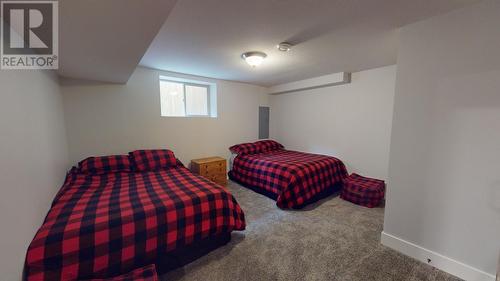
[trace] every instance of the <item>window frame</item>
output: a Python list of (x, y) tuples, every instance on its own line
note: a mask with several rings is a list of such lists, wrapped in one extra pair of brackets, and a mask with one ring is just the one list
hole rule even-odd
[[(160, 77), (159, 82), (167, 82), (179, 84), (182, 84), (183, 92), (184, 114), (185, 112), (184, 116), (167, 116), (169, 115), (163, 116), (161, 117), (212, 117), (211, 108), (211, 89), (210, 85), (206, 84), (197, 83), (172, 80), (165, 78)], [(206, 89), (207, 101), (207, 114), (205, 115), (192, 115), (187, 113), (186, 91), (186, 85), (195, 87), (204, 88)], [(161, 91), (161, 86), (160, 88), (160, 93)], [(160, 102), (160, 107), (161, 105), (161, 100)]]

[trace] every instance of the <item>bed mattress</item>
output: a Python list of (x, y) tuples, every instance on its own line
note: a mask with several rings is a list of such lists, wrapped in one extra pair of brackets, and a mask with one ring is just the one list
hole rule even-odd
[(277, 206), (281, 208), (297, 208), (302, 207), (318, 194), (321, 194), (340, 185), (347, 174), (346, 168), (342, 161), (334, 157), (281, 149), (262, 153), (239, 155), (234, 158), (232, 169), (229, 174), (232, 179), (255, 190), (260, 191), (265, 194), (274, 195), (270, 196), (277, 201)]
[(25, 276), (27, 280), (74, 280), (111, 277), (128, 272), (136, 268), (156, 262), (161, 256), (187, 245), (215, 236), (245, 229), (244, 213), (233, 196), (222, 187), (190, 172), (183, 165), (153, 172), (129, 173), (114, 173), (99, 175), (81, 174), (75, 171), (69, 173), (63, 186), (55, 198), (43, 224), (36, 234), (28, 249), (25, 265)]

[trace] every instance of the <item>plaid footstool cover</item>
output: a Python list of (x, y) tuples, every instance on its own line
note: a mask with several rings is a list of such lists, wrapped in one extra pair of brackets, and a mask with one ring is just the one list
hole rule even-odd
[(159, 281), (155, 266), (154, 264), (150, 264), (152, 265), (145, 266), (141, 268), (136, 269), (128, 273), (118, 276), (110, 278), (104, 279), (92, 279), (88, 281)]
[(382, 180), (364, 177), (354, 173), (348, 177), (344, 179), (344, 183), (342, 191), (340, 197), (343, 199), (359, 205), (371, 208), (378, 206), (384, 198), (385, 186), (385, 182)]

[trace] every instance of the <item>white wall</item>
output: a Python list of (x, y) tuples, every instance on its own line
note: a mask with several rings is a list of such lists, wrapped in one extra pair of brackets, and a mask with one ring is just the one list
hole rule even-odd
[(345, 163), (349, 171), (376, 178), (386, 179), (387, 175), (395, 80), (396, 66), (389, 66), (380, 68), (358, 72), (352, 74), (352, 83), (343, 85), (271, 96), (271, 137), (282, 143), (289, 149), (325, 154), (338, 157)]
[(27, 247), (41, 224), (48, 210), (53, 197), (64, 181), (65, 173), (68, 167), (67, 149), (62, 102), (56, 75), (52, 72), (27, 70), (18, 71), (0, 70), (0, 187), (2, 194), (0, 198), (0, 223), (1, 227), (0, 252), (0, 271), (2, 280), (20, 280), (22, 269)]
[[(453, 271), (470, 281), (485, 275), (478, 271), (495, 274), (500, 244), (500, 1), (486, 1), (479, 4), (402, 28), (399, 49), (396, 91), (390, 156), (389, 179), (384, 228), (385, 233), (416, 245), (411, 251), (416, 255), (421, 247), (467, 265)], [(453, 261), (444, 259), (441, 266), (452, 271)]]
[[(83, 158), (94, 155), (104, 155), (128, 152), (135, 149), (148, 148), (168, 148), (173, 150), (178, 158), (187, 165), (191, 159), (214, 155), (229, 157), (228, 147), (236, 143), (255, 140), (258, 136), (258, 107), (268, 103), (264, 88), (247, 84), (175, 74), (138, 67), (126, 85), (102, 84), (71, 80), (62, 80), (61, 88), (63, 93), (70, 155), (70, 160), (74, 164)], [(217, 83), (218, 118), (160, 117), (159, 75), (176, 76)]]

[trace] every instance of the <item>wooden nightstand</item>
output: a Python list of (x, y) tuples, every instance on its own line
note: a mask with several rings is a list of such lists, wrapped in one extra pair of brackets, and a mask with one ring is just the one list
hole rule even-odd
[(192, 172), (200, 175), (208, 179), (221, 185), (227, 185), (226, 159), (219, 157), (207, 157), (209, 158), (193, 159), (191, 162), (191, 168)]

